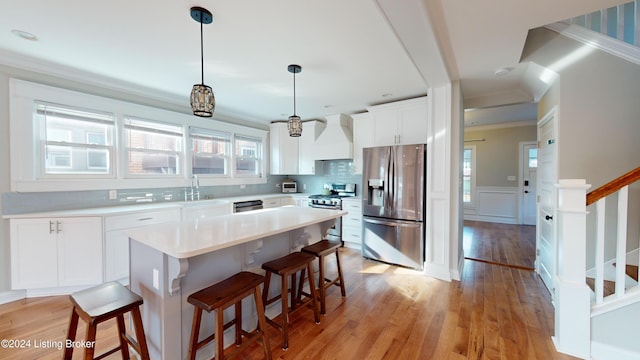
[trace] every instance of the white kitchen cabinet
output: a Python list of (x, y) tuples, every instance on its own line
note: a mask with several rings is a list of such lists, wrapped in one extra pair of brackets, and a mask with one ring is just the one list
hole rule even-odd
[(286, 123), (274, 123), (270, 124), (270, 173), (274, 175), (311, 175), (318, 174), (318, 169), (316, 157), (316, 152), (315, 141), (322, 130), (322, 124), (317, 121), (308, 121), (303, 124), (303, 129), (301, 137), (290, 137), (288, 131)]
[(104, 282), (119, 280), (126, 283), (129, 275), (129, 238), (126, 234), (126, 230), (142, 226), (162, 223), (172, 221), (179, 221), (181, 218), (180, 208), (151, 211), (130, 214), (109, 216), (105, 216), (104, 220), (105, 228), (105, 273)]
[(297, 206), (298, 207), (308, 207), (309, 197), (304, 195), (294, 195), (296, 196), (292, 196), (293, 205)]
[(317, 121), (308, 121), (303, 124), (303, 128), (302, 135), (298, 138), (299, 146), (299, 165), (297, 175), (314, 175), (319, 174), (319, 170), (318, 161), (316, 160), (319, 149), (316, 148), (315, 142), (323, 128), (323, 124)]
[(421, 97), (419, 98), (379, 105), (367, 108), (370, 114), (373, 125), (373, 140), (374, 146), (396, 145), (405, 144), (426, 143), (428, 138), (428, 106), (427, 97)]
[(354, 198), (352, 199), (342, 199), (342, 209), (347, 211), (349, 213), (342, 218), (342, 238), (345, 247), (361, 250), (362, 236), (362, 213), (361, 198)]
[(371, 114), (367, 112), (363, 113), (351, 115), (353, 121), (353, 156), (354, 174), (362, 174), (363, 168), (362, 148), (369, 147), (375, 146), (374, 139), (374, 129), (371, 120)]
[(273, 123), (269, 125), (270, 131), (270, 173), (274, 175), (298, 174), (299, 156), (299, 143), (298, 138), (289, 136), (286, 123)]
[(12, 289), (33, 289), (100, 284), (102, 280), (103, 271), (102, 264), (102, 219), (98, 217), (64, 217), (60, 218), (42, 218), (10, 219), (11, 269)]
[(273, 197), (275, 198), (267, 198), (263, 199), (263, 208), (271, 208), (278, 207), (282, 206), (282, 198), (278, 197)]

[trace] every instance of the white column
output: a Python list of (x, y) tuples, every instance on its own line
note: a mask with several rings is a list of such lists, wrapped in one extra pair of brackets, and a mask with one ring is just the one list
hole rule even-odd
[(556, 230), (558, 247), (557, 252), (558, 268), (556, 281), (555, 306), (555, 331), (554, 342), (558, 351), (582, 358), (590, 358), (590, 309), (591, 305), (590, 296), (591, 291), (585, 282), (586, 260), (586, 192), (591, 186), (581, 179), (572, 179), (570, 180), (560, 180), (558, 186), (558, 199), (557, 226)]

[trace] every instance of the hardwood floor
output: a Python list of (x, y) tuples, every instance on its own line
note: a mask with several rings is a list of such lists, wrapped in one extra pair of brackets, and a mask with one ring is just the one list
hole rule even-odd
[[(426, 277), (414, 271), (363, 259), (356, 250), (340, 249), (347, 289), (347, 299), (341, 299), (339, 288), (334, 286), (328, 292), (327, 313), (316, 326), (310, 310), (299, 311), (291, 317), (290, 346), (286, 352), (280, 348), (281, 337), (272, 326), (268, 327), (274, 359), (539, 359), (575, 359), (555, 351), (551, 339), (554, 315), (548, 292), (537, 275), (532, 271), (465, 260), (462, 281), (446, 282)], [(71, 310), (67, 296), (24, 300), (0, 306), (0, 339), (21, 339), (61, 341), (65, 336), (68, 319)], [(55, 349), (36, 349), (32, 348), (17, 350), (0, 348), (0, 359), (60, 359), (63, 353)], [(98, 352), (117, 343), (114, 324), (98, 329)], [(242, 359), (261, 359), (263, 355), (260, 345), (256, 344)], [(118, 359), (120, 355), (114, 354), (107, 359)], [(81, 357), (77, 351), (73, 359)], [(83, 329), (79, 329), (78, 335), (83, 334)]]
[(463, 246), (466, 259), (470, 259), (520, 268), (533, 270), (535, 262), (536, 240), (536, 226), (525, 225), (501, 224), (466, 220), (468, 221), (464, 221), (463, 236)]

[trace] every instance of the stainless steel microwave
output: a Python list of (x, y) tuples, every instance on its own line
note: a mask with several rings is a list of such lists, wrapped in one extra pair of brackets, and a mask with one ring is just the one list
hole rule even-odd
[(296, 193), (297, 191), (297, 182), (293, 181), (283, 181), (281, 186), (283, 194), (284, 193)]

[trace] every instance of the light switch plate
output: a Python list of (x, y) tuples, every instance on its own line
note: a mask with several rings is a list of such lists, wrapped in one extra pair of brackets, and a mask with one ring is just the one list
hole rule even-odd
[(113, 200), (117, 199), (117, 190), (109, 190), (109, 191), (108, 195), (110, 200)]
[(508, 176), (507, 180), (510, 181), (516, 181), (516, 176)]

